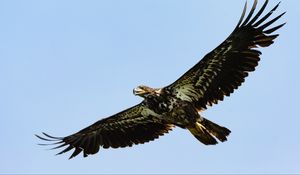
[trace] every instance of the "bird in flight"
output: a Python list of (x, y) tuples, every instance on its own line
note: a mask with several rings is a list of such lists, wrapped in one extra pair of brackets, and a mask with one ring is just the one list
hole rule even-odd
[(202, 143), (206, 145), (216, 145), (218, 140), (224, 143), (231, 131), (225, 127), (219, 125), (203, 117), (204, 116), (200, 113), (209, 107), (223, 100), (225, 96), (228, 96), (243, 83), (250, 72), (254, 71), (259, 62), (261, 53), (257, 48), (270, 46), (278, 35), (273, 33), (278, 29), (285, 25), (285, 23), (271, 27), (268, 27), (285, 14), (285, 12), (270, 20), (268, 19), (278, 7), (280, 2), (270, 11), (264, 15), (262, 15), (269, 1), (266, 0), (258, 12), (256, 13), (257, 0), (254, 0), (254, 4), (246, 18), (245, 17), (247, 6), (247, 1), (244, 7), (241, 17), (236, 27), (226, 40), (212, 51), (206, 55), (194, 66), (173, 83), (163, 88), (153, 88), (142, 85), (133, 89), (133, 94), (144, 98), (141, 103), (107, 118), (102, 119), (87, 127), (75, 133), (65, 137), (54, 137), (43, 132), (43, 136), (36, 135), (39, 139), (52, 142), (49, 144), (40, 144), (43, 145), (56, 145), (55, 149), (64, 147), (60, 154), (73, 150), (70, 159), (76, 156), (82, 152), (84, 157), (98, 152), (100, 148), (111, 148), (130, 147), (136, 144), (142, 144), (153, 140), (171, 131), (173, 127), (179, 127), (188, 130), (197, 139)]

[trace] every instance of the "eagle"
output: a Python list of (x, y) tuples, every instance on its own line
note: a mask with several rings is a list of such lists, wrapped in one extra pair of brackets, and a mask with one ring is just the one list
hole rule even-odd
[(226, 141), (231, 131), (225, 127), (217, 124), (203, 117), (201, 113), (209, 107), (223, 100), (225, 96), (230, 96), (245, 80), (249, 73), (254, 71), (260, 60), (261, 53), (257, 48), (270, 46), (279, 35), (272, 33), (286, 24), (284, 23), (270, 27), (273, 23), (283, 16), (285, 12), (276, 17), (269, 20), (269, 18), (278, 7), (280, 3), (264, 15), (262, 15), (269, 1), (265, 0), (259, 11), (255, 13), (258, 0), (254, 0), (253, 5), (248, 15), (245, 18), (247, 7), (246, 1), (242, 14), (238, 23), (228, 38), (217, 47), (206, 55), (200, 61), (173, 83), (163, 88), (153, 88), (142, 85), (133, 89), (133, 94), (143, 98), (142, 102), (130, 108), (109, 117), (102, 119), (87, 127), (75, 133), (65, 137), (55, 137), (43, 132), (42, 135), (36, 135), (38, 138), (49, 143), (40, 145), (54, 145), (54, 149), (65, 148), (57, 154), (61, 154), (73, 150), (70, 159), (76, 156), (82, 152), (84, 157), (97, 153), (100, 149), (130, 147), (137, 144), (142, 144), (156, 139), (172, 130), (176, 126), (189, 131), (197, 140), (206, 145), (214, 145), (220, 142)]

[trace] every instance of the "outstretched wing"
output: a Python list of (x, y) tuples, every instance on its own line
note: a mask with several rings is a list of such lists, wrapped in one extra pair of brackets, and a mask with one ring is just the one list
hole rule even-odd
[(179, 98), (185, 100), (195, 103), (198, 110), (205, 109), (209, 105), (216, 104), (219, 100), (223, 100), (225, 95), (228, 96), (243, 83), (249, 72), (254, 71), (260, 59), (261, 52), (253, 48), (259, 47), (266, 47), (272, 44), (274, 39), (279, 35), (271, 33), (282, 27), (285, 23), (269, 29), (266, 28), (279, 19), (284, 13), (269, 21), (266, 21), (278, 7), (279, 3), (268, 13), (259, 20), (268, 3), (268, 0), (266, 0), (262, 7), (252, 19), (257, 4), (257, 0), (255, 0), (253, 6), (246, 19), (244, 20), (247, 7), (247, 2), (244, 8), (242, 15), (238, 24), (234, 30), (228, 38), (214, 50), (206, 55), (204, 58), (170, 86), (166, 87)]
[[(83, 151), (84, 158), (90, 154), (94, 154), (98, 152), (101, 146), (104, 148), (108, 148), (110, 147), (115, 148), (131, 146), (134, 144), (140, 144), (151, 141), (168, 132), (172, 129), (173, 125), (157, 123), (152, 118), (158, 115), (146, 107), (142, 103), (119, 113), (113, 116), (100, 120), (93, 124), (83, 129), (76, 133), (66, 137), (54, 137), (49, 135), (45, 133), (43, 137), (36, 135), (39, 138), (46, 141), (54, 141), (58, 146), (52, 149), (62, 148), (60, 147), (68, 146), (57, 154), (61, 154), (74, 149), (73, 153), (70, 157), (70, 159), (76, 156)], [(41, 144), (44, 145), (50, 145), (48, 144)]]

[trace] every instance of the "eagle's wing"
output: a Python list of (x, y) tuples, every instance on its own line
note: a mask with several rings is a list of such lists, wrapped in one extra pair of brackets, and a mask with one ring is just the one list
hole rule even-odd
[[(98, 121), (95, 123), (83, 129), (76, 133), (66, 137), (54, 137), (44, 133), (42, 134), (46, 135), (42, 137), (37, 135), (36, 136), (43, 140), (48, 141), (57, 141), (53, 144), (59, 144), (54, 149), (63, 147), (68, 146), (57, 154), (61, 154), (74, 149), (74, 151), (70, 158), (76, 157), (79, 153), (83, 151), (84, 158), (90, 154), (94, 154), (98, 152), (101, 146), (104, 148), (108, 148), (110, 147), (114, 148), (131, 146), (134, 144), (140, 144), (151, 141), (168, 132), (172, 129), (173, 125), (169, 124), (163, 124), (155, 122), (154, 118), (157, 114), (145, 106), (141, 102), (141, 104), (135, 106), (112, 116)], [(44, 145), (50, 145), (48, 144), (41, 144)]]
[(237, 26), (228, 38), (214, 50), (206, 55), (204, 58), (193, 67), (176, 81), (165, 88), (169, 90), (174, 94), (181, 99), (193, 102), (199, 111), (200, 110), (205, 109), (209, 105), (216, 104), (219, 100), (223, 100), (224, 96), (228, 96), (244, 82), (245, 77), (247, 77), (249, 72), (254, 71), (260, 59), (259, 57), (261, 53), (260, 51), (253, 49), (259, 46), (262, 47), (266, 47), (272, 44), (274, 39), (279, 35), (272, 33), (284, 25), (285, 23), (269, 29), (265, 29), (279, 19), (284, 13), (269, 21), (266, 21), (271, 14), (276, 10), (279, 5), (278, 3), (269, 13), (260, 18), (261, 15), (267, 5), (268, 0), (266, 0), (262, 7), (252, 19), (257, 4), (257, 0), (255, 0), (253, 6), (246, 19), (244, 20), (245, 12), (246, 14), (247, 2), (246, 4), (239, 22)]

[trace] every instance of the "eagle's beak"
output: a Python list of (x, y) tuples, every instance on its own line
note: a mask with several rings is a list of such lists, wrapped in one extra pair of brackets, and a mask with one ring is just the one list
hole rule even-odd
[(141, 95), (145, 94), (145, 91), (142, 89), (138, 87), (133, 89), (133, 94), (136, 95)]

